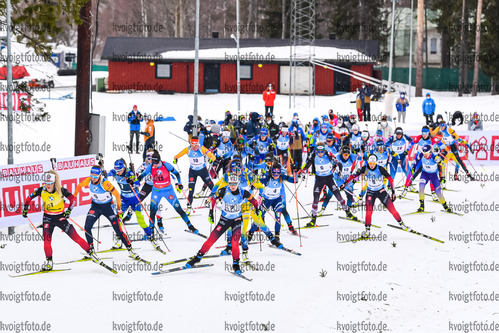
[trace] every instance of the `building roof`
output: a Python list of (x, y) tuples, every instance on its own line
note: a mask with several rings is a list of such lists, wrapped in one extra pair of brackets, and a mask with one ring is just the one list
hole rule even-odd
[[(108, 37), (100, 59), (120, 62), (132, 60), (136, 61), (179, 60), (194, 60), (194, 38), (154, 38), (132, 37)], [(321, 39), (315, 41), (315, 58), (319, 60), (341, 62), (356, 62), (369, 63), (374, 62), (378, 57), (378, 41), (339, 40)], [(289, 61), (289, 49), (290, 43), (289, 39), (240, 39), (240, 57), (242, 61), (261, 61), (258, 57), (253, 56), (257, 53), (264, 56), (263, 61)], [(203, 38), (199, 39), (200, 60), (234, 61), (236, 56), (236, 42), (232, 39), (224, 39)], [(248, 55), (250, 52), (254, 52), (244, 59), (244, 54)]]

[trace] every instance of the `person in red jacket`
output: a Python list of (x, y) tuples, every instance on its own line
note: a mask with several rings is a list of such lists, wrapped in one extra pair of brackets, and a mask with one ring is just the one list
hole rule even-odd
[(273, 90), (273, 84), (269, 83), (266, 90), (263, 93), (263, 99), (265, 103), (265, 117), (268, 117), (268, 115), (273, 116), (274, 101), (276, 97), (276, 92), (277, 91)]

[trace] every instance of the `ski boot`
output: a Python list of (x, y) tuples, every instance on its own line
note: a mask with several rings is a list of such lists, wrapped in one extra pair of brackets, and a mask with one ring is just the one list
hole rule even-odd
[(231, 254), (232, 254), (232, 247), (231, 245), (227, 245), (225, 249), (221, 251), (220, 256), (227, 256)]
[(420, 206), (417, 211), (418, 212), (424, 212), (424, 200), (420, 200)]
[(475, 181), (475, 177), (468, 171), (466, 174), (467, 177), (470, 178), (471, 181)]
[(122, 244), (121, 239), (118, 238), (118, 239), (114, 245), (112, 246), (111, 250), (117, 250), (122, 248)]
[(189, 268), (193, 267), (195, 264), (200, 262), (203, 256), (199, 251), (192, 259), (188, 261), (184, 267)]
[(431, 193), (433, 201), (438, 202), (439, 200), (439, 199), (435, 192), (433, 190), (432, 193)]
[(320, 216), (325, 213), (326, 207), (324, 206), (322, 206), (321, 210), (318, 212), (318, 216)]
[(235, 274), (239, 275), (243, 274), (242, 273), (239, 263), (239, 259), (235, 259), (234, 261), (233, 259), (233, 269)]
[(162, 217), (157, 216), (157, 220), (158, 228), (161, 233), (164, 233), (164, 228), (162, 220)]
[(449, 213), (453, 213), (453, 212), (450, 207), (448, 207), (447, 203), (443, 203), (443, 207), (445, 210), (445, 211)]
[(242, 255), (242, 260), (243, 262), (247, 262), (251, 261), (248, 257), (248, 249), (244, 250), (243, 248)]
[(186, 225), (188, 225), (188, 229), (194, 233), (195, 234), (199, 234), (198, 228), (197, 230), (190, 222)]
[(87, 253), (89, 258), (90, 259), (95, 263), (100, 263), (102, 261), (96, 254), (92, 246)]
[(190, 203), (189, 204), (188, 202), (187, 207), (185, 211), (187, 215), (191, 215), (192, 209), (192, 207)]
[(208, 221), (212, 224), (214, 224), (215, 220), (214, 215), (214, 213), (212, 209), (210, 209), (208, 217)]
[(346, 217), (352, 220), (357, 221), (358, 221), (358, 218), (352, 214), (348, 209), (346, 212)]
[(253, 238), (254, 232), (249, 231), (247, 235), (248, 239), (248, 242), (251, 242), (252, 238)]
[(412, 229), (406, 225), (405, 225), (403, 221), (401, 220), (402, 221), (398, 221), (399, 225), (402, 229), (403, 230), (407, 231), (411, 231)]
[(404, 186), (404, 188), (402, 192), (399, 196), (399, 199), (405, 198), (408, 191), (408, 188)]
[(123, 223), (124, 223), (128, 222), (131, 218), (132, 214), (131, 215), (130, 211), (128, 211), (127, 214), (123, 219)]
[(409, 184), (408, 191), (411, 192), (417, 193), (415, 192), (417, 192), (414, 186), (411, 184), (410, 186)]
[(298, 233), (292, 224), (289, 224), (288, 227), (289, 231), (294, 235), (298, 235)]
[(365, 228), (366, 228), (365, 231), (363, 231), (360, 237), (364, 239), (368, 239), (370, 236), (370, 227), (371, 227), (370, 225), (366, 225)]
[(280, 242), (280, 233), (277, 233), (276, 231), (274, 238), (279, 242)]
[(271, 242), (271, 244), (280, 249), (283, 248), (283, 244), (279, 242), (279, 240), (274, 237), (270, 238), (272, 239), (269, 238)]
[(313, 215), (310, 222), (308, 223), (307, 223), (306, 227), (315, 227), (316, 225), (316, 218), (318, 217)]
[(129, 257), (136, 260), (140, 260), (140, 258), (138, 254), (133, 250), (131, 246), (127, 248), (129, 255)]
[(51, 271), (53, 268), (53, 262), (51, 257), (49, 258), (47, 258), (46, 262), (42, 265), (42, 269), (40, 270), (45, 271)]

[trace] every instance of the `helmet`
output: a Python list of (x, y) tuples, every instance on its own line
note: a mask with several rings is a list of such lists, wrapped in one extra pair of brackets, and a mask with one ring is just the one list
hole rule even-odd
[(262, 128), (260, 132), (260, 136), (267, 136), (268, 134), (268, 129), (266, 128)]
[(317, 152), (325, 152), (325, 146), (323, 142), (321, 142), (317, 144), (316, 149)]
[(239, 176), (238, 176), (235, 174), (230, 174), (228, 177), (228, 182), (229, 186), (235, 186), (239, 185), (239, 180), (240, 182)]
[(424, 153), (426, 153), (431, 152), (432, 148), (431, 145), (428, 144), (428, 145), (423, 146), (422, 151)]
[(90, 177), (94, 179), (98, 179), (101, 174), (101, 168), (97, 166), (93, 166), (90, 171)]
[(115, 161), (114, 165), (114, 169), (119, 172), (120, 171), (124, 170), (125, 169), (125, 165), (123, 161), (120, 159), (119, 159)]
[(377, 163), (377, 159), (378, 160), (376, 155), (374, 154), (370, 154), (372, 155), (369, 155), (368, 159), (368, 163)]

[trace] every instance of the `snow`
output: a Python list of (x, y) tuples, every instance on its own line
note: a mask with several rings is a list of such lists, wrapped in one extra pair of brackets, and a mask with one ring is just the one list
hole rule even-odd
[[(328, 60), (350, 62), (376, 62), (373, 58), (363, 53), (353, 49), (346, 49), (331, 47), (326, 47), (316, 46), (313, 48), (306, 46), (297, 46), (294, 51), (299, 59), (302, 56), (308, 59), (310, 53), (314, 53), (315, 60)], [(278, 47), (269, 47), (265, 48), (257, 47), (252, 47), (240, 48), (239, 53), (241, 61), (289, 61), (290, 55), (290, 46), (280, 46)], [(199, 49), (199, 60), (237, 60), (237, 49), (233, 48), (215, 48), (211, 49)], [(175, 59), (194, 59), (195, 55), (195, 51), (168, 51), (161, 54), (161, 58), (170, 60)]]
[[(372, 223), (382, 227), (371, 232), (386, 235), (386, 241), (340, 244), (338, 237), (363, 231), (362, 224), (339, 219), (345, 213), (335, 210), (337, 203), (332, 202), (326, 211), (334, 216), (318, 218), (318, 223), (329, 227), (301, 231), (308, 239), (291, 236), (283, 227), (281, 239), (284, 245), (302, 253), (301, 257), (270, 248), (265, 243), (250, 246), (250, 258), (262, 265), (275, 265), (275, 271), (247, 271), (250, 282), (232, 276), (225, 271), (232, 258), (205, 259), (202, 263), (214, 263), (213, 267), (152, 277), (151, 270), (137, 270), (137, 265), (122, 252), (102, 254), (108, 264), (121, 269), (116, 276), (92, 263), (76, 263), (56, 266), (70, 271), (12, 279), (2, 265), (26, 263), (42, 264), (44, 260), (43, 244), (39, 241), (5, 241), (6, 229), (2, 229), (0, 244), (8, 244), (0, 252), (0, 284), (2, 293), (39, 292), (52, 294), (49, 302), (16, 302), (2, 300), (2, 324), (25, 321), (52, 323), (51, 332), (112, 332), (114, 324), (138, 321), (163, 324), (163, 332), (231, 332), (228, 325), (251, 321), (275, 324), (275, 332), (355, 332), (353, 325), (363, 321), (387, 326), (381, 332), (448, 332), (451, 325), (472, 321), (499, 322), (496, 302), (449, 301), (449, 294), (476, 291), (490, 294), (496, 290), (497, 270), (473, 272), (450, 271), (449, 265), (473, 262), (497, 263), (498, 242), (492, 241), (451, 241), (449, 233), (461, 235), (472, 232), (496, 234), (497, 207), (492, 211), (473, 211), (462, 217), (441, 212), (441, 206), (426, 197), (426, 209), (434, 214), (403, 216), (405, 223), (417, 230), (446, 242), (441, 244), (422, 237), (387, 227), (387, 223), (397, 223), (387, 211), (374, 211)], [(108, 170), (117, 158), (129, 159), (128, 153), (112, 149), (129, 141), (128, 123), (120, 118), (136, 103), (141, 112), (175, 117), (177, 122), (156, 122), (156, 131), (163, 160), (170, 161), (187, 143), (169, 133), (187, 138), (182, 129), (193, 108), (193, 96), (188, 94), (160, 95), (152, 93), (118, 94), (93, 93), (93, 112), (106, 116), (105, 165)], [(51, 121), (14, 124), (14, 142), (48, 143), (52, 146), (50, 152), (15, 153), (14, 163), (66, 157), (74, 154), (74, 100), (44, 100)], [(165, 221), (170, 252), (165, 256), (157, 252), (146, 242), (133, 242), (139, 254), (154, 264), (194, 255), (203, 243), (203, 238), (182, 231), (187, 228), (179, 218)], [(497, 182), (449, 182), (447, 187), (460, 192), (445, 191), (444, 196), (451, 204), (477, 203), (494, 204), (497, 197)], [(456, 98), (452, 93), (431, 92), (437, 104), (437, 114), (452, 111), (493, 113), (499, 96), (488, 96)], [(315, 108), (302, 107), (298, 112), (303, 123), (332, 109), (345, 115), (354, 110), (350, 94), (332, 97), (322, 96), (315, 98)], [(199, 95), (199, 114), (204, 118), (222, 120), (226, 109), (236, 115), (237, 98), (235, 94)], [(53, 235), (54, 262), (60, 262), (80, 258), (82, 250), (56, 228)], [(113, 293), (131, 293), (136, 291), (163, 294), (163, 302), (113, 302)], [(404, 129), (419, 130), (425, 121), (420, 110), (422, 98), (412, 98)], [(386, 300), (349, 302), (338, 300), (338, 293), (349, 294), (353, 292), (386, 293)], [(359, 263), (386, 264), (386, 271), (353, 272), (338, 270), (342, 265)], [(265, 110), (260, 95), (241, 95), (242, 113)], [(247, 292), (273, 294), (276, 301), (229, 301), (230, 295)], [(278, 95), (275, 106), (276, 117), (289, 121), (295, 110), (288, 108), (288, 96)], [(311, 208), (313, 177), (309, 177), (308, 182), (299, 186), (298, 198), (309, 212)], [(411, 200), (397, 200), (394, 205), (401, 214), (413, 212), (418, 208), (418, 195), (409, 193)], [(206, 209), (200, 209), (191, 221), (204, 235), (210, 232)], [(110, 248), (113, 243), (111, 227), (93, 231), (101, 241), (100, 250)], [(188, 160), (182, 157), (178, 163), (183, 183), (187, 184)], [(291, 217), (296, 217), (296, 202), (287, 190), (287, 206)], [(475, 164), (478, 171), (490, 174), (499, 172), (499, 166), (487, 166), (485, 171)], [(74, 88), (62, 88), (51, 93), (52, 97), (74, 92)], [(382, 103), (372, 102), (372, 114), (378, 114), (384, 110)], [(178, 216), (165, 201), (165, 218)], [(17, 234), (33, 232), (29, 224), (15, 229)], [(142, 233), (138, 226), (126, 226), (129, 233)], [(7, 143), (7, 130), (0, 131), (1, 144)], [(85, 216), (73, 216), (78, 225), (84, 225)], [(498, 123), (484, 123), (485, 128), (498, 130)], [(135, 154), (130, 157), (137, 166), (142, 157)], [(0, 160), (7, 162), (7, 152), (1, 149)], [(35, 92), (36, 97), (48, 97), (49, 92)], [(202, 199), (195, 199), (195, 207), (202, 204)], [(355, 212), (358, 217), (365, 217), (365, 212)], [(218, 253), (219, 249), (212, 248), (208, 254)], [(135, 271), (123, 271), (135, 264)], [(267, 221), (273, 230), (272, 219), (267, 216)], [(358, 332), (370, 332), (366, 329), (356, 327)], [(215, 246), (223, 246), (224, 240), (220, 239)], [(376, 122), (367, 127), (374, 132)], [(304, 225), (309, 219), (300, 219), (300, 225)], [(300, 217), (307, 214), (300, 206)], [(101, 226), (109, 224), (105, 219), (101, 219)], [(196, 193), (202, 188), (198, 180)], [(403, 179), (399, 174), (394, 183)], [(457, 133), (465, 128), (457, 126)], [(303, 106), (309, 99), (302, 98)], [(320, 278), (322, 270), (328, 273)]]

